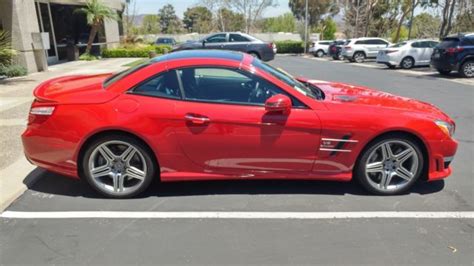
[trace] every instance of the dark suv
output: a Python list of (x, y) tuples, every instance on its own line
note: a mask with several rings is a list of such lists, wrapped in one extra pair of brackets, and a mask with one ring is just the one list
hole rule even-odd
[(330, 45), (328, 49), (328, 55), (332, 57), (335, 60), (342, 60), (344, 59), (342, 55), (341, 54), (341, 50), (342, 46), (350, 42), (350, 40), (337, 40), (330, 44)]
[(274, 59), (276, 52), (276, 48), (275, 44), (262, 41), (245, 33), (235, 32), (224, 32), (220, 33), (215, 33), (207, 36), (197, 41), (189, 41), (174, 48), (172, 51), (196, 49), (221, 49), (238, 51), (248, 53), (264, 61), (269, 61)]
[(446, 75), (453, 71), (458, 71), (461, 76), (470, 78), (474, 78), (474, 32), (469, 34), (461, 34), (449, 36), (443, 39), (441, 43), (435, 48), (431, 57), (431, 66), (436, 69), (440, 74)]

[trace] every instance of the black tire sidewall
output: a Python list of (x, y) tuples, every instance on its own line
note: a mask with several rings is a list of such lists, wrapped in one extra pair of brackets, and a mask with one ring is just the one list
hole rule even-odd
[[(403, 58), (400, 64), (400, 67), (404, 69), (409, 69), (413, 68), (415, 62), (414, 61), (411, 57), (407, 57)], [(404, 66), (404, 62), (405, 60), (409, 60), (411, 61), (411, 65), (410, 67), (406, 67)]]
[[(390, 136), (378, 139), (377, 139), (372, 142), (363, 150), (354, 170), (354, 176), (357, 180), (368, 192), (379, 195), (395, 195), (402, 194), (408, 191), (420, 178), (423, 172), (425, 159), (422, 151), (417, 142), (410, 138), (399, 137), (393, 136)], [(369, 182), (365, 174), (365, 166), (369, 156), (373, 150), (377, 147), (382, 143), (387, 141), (402, 141), (408, 144), (413, 147), (418, 156), (419, 160), (419, 166), (414, 178), (411, 179), (407, 185), (401, 188), (395, 190), (389, 191), (384, 191), (373, 187)]]
[[(154, 179), (157, 167), (157, 164), (154, 159), (150, 154), (149, 148), (140, 141), (132, 137), (124, 135), (112, 135), (99, 138), (90, 143), (86, 149), (82, 158), (81, 157), (82, 177), (95, 191), (104, 196), (111, 198), (130, 198), (135, 196), (141, 193), (146, 190)], [(89, 173), (88, 166), (88, 162), (91, 155), (94, 149), (99, 145), (105, 142), (114, 141), (114, 140), (126, 142), (132, 145), (140, 151), (144, 157), (147, 169), (147, 174), (144, 181), (139, 189), (136, 190), (131, 193), (123, 195), (118, 195), (109, 193), (103, 190), (96, 186), (91, 177)]]
[[(365, 61), (365, 57), (366, 57), (364, 53), (362, 52), (357, 52), (355, 53), (354, 53), (353, 57), (353, 61), (357, 63), (363, 63)], [(362, 55), (362, 57), (360, 61), (357, 61), (356, 59), (358, 54)]]

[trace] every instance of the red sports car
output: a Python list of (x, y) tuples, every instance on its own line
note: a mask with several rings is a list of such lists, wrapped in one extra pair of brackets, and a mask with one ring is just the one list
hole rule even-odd
[(40, 167), (72, 177), (85, 179), (95, 190), (109, 197), (121, 198), (134, 196), (145, 190), (155, 177), (163, 181), (234, 179), (308, 179), (348, 181), (354, 177), (370, 192), (387, 195), (405, 192), (418, 180), (432, 181), (446, 177), (451, 173), (450, 165), (457, 148), (457, 143), (453, 138), (455, 123), (447, 115), (431, 104), (362, 87), (339, 83), (296, 78), (251, 56), (238, 52), (203, 50), (170, 53), (116, 74), (66, 76), (44, 82), (35, 89), (27, 128), (22, 137), (25, 152), (28, 159)]

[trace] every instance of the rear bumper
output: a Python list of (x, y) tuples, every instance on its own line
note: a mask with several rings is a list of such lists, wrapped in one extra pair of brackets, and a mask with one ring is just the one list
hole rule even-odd
[(270, 51), (268, 52), (264, 52), (261, 54), (261, 58), (259, 58), (263, 61), (270, 61), (274, 59), (275, 58), (275, 54), (272, 49), (271, 53)]
[(458, 71), (459, 67), (459, 64), (450, 62), (447, 60), (441, 60), (431, 59), (430, 64), (430, 66), (436, 69), (445, 70)]
[(388, 65), (396, 66), (400, 64), (400, 62), (394, 58), (391, 57), (386, 55), (377, 55), (376, 59), (376, 63)]

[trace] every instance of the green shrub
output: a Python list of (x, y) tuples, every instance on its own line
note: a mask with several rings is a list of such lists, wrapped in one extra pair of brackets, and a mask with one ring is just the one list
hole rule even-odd
[(304, 50), (302, 41), (279, 41), (275, 42), (275, 44), (277, 47), (277, 53), (302, 53)]
[(79, 56), (79, 60), (90, 61), (91, 61), (99, 59), (95, 56), (88, 53), (85, 53)]
[(120, 48), (106, 49), (102, 50), (102, 57), (106, 58), (129, 57), (149, 57), (150, 53), (154, 52), (157, 54), (162, 54), (170, 51), (171, 47), (167, 45), (161, 45), (157, 46), (153, 45), (147, 46), (129, 46)]
[(6, 66), (4, 65), (0, 65), (0, 76), (14, 77), (19, 76), (23, 76), (27, 74), (27, 70), (23, 66), (17, 65), (10, 65)]

